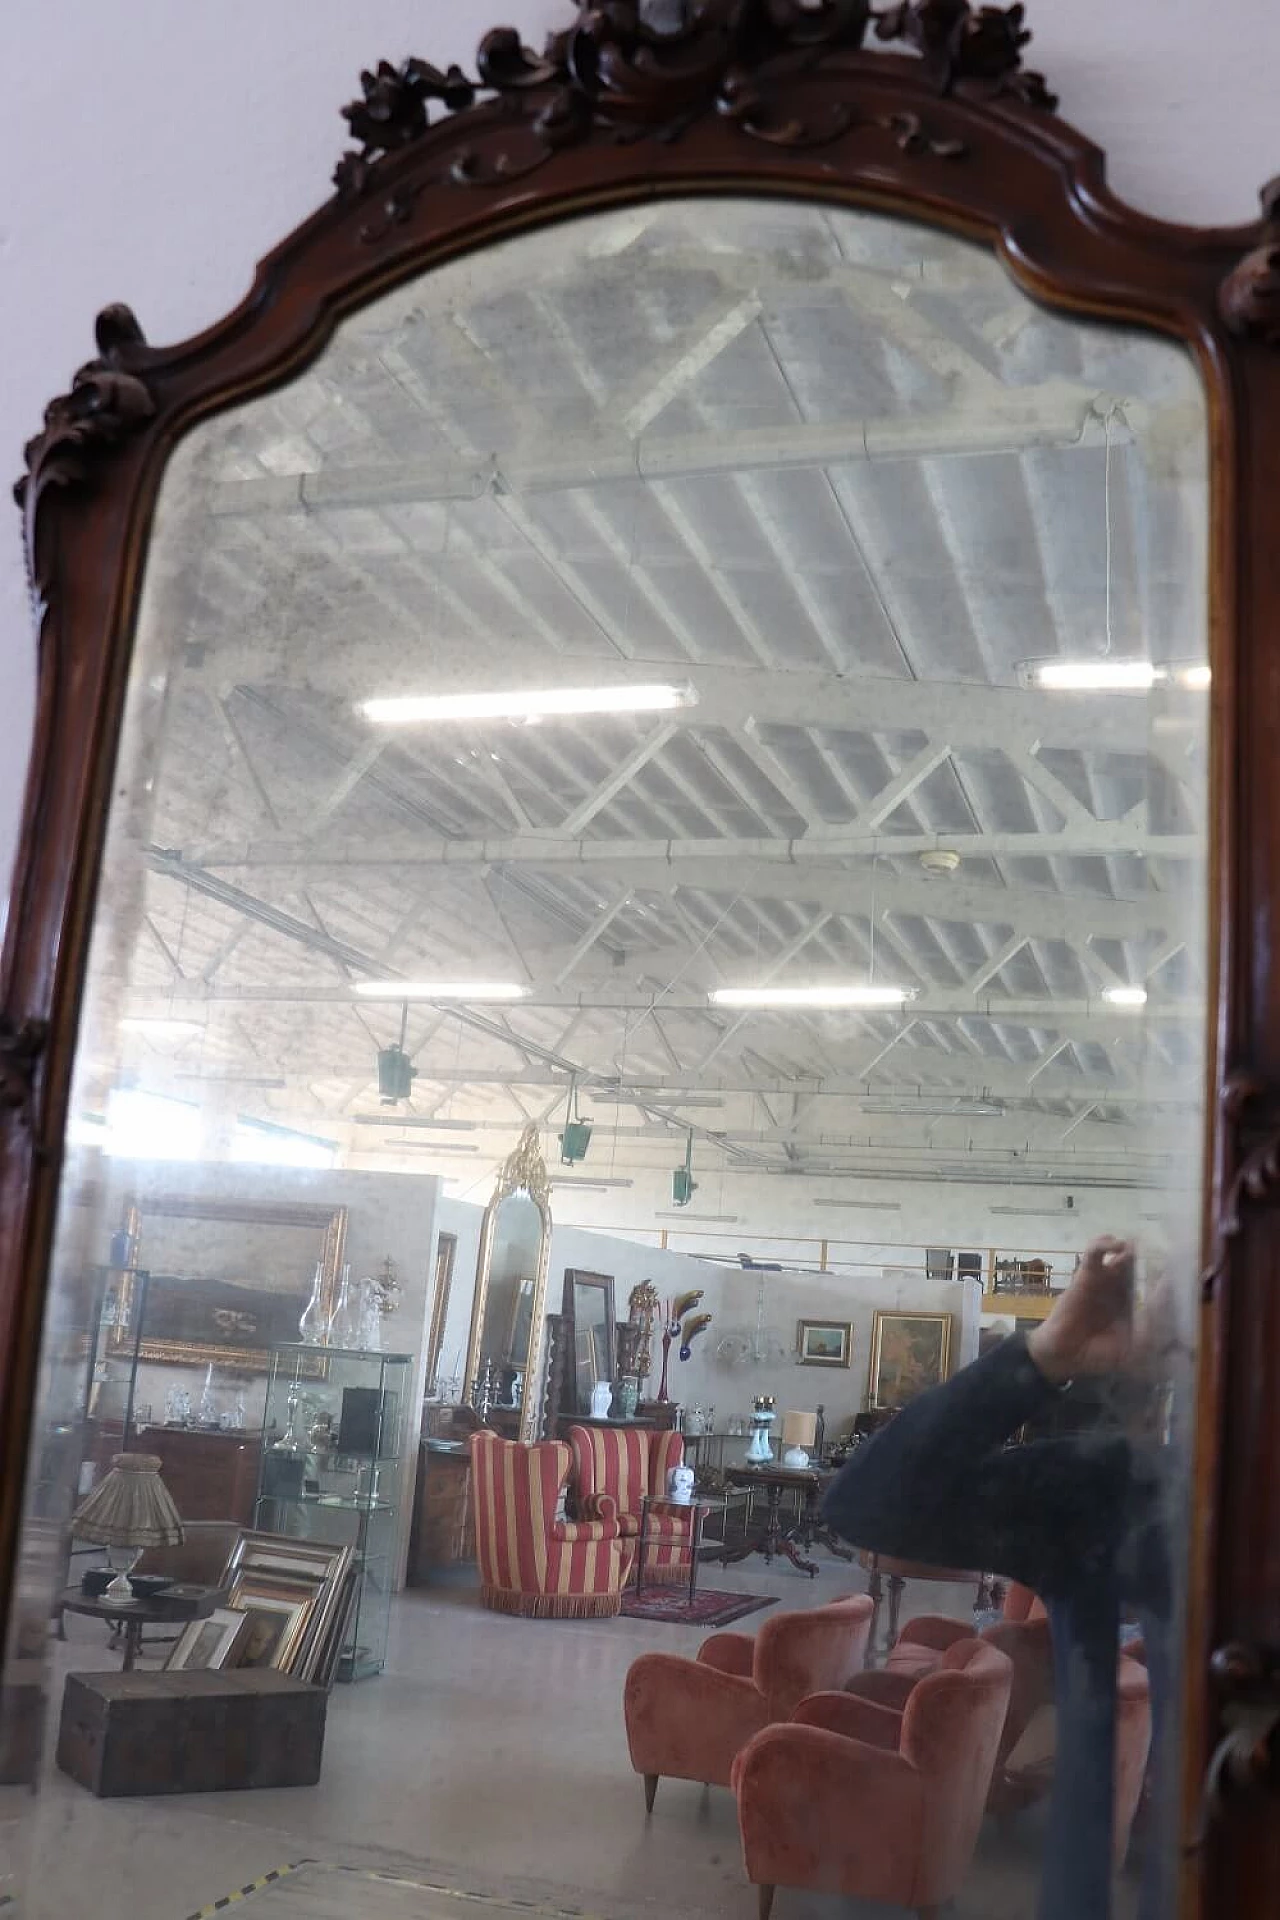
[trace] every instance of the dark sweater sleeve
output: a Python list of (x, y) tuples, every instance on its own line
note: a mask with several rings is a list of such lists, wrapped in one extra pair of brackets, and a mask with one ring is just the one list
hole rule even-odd
[(1114, 1554), (1125, 1531), (1129, 1463), (1128, 1443), (1118, 1434), (1075, 1435), (1011, 1448), (1006, 1444), (1019, 1429), (1052, 1406), (1060, 1394), (1037, 1370), (1020, 1335), (1011, 1337), (948, 1381), (915, 1400), (856, 1452), (826, 1494), (822, 1514), (835, 1531), (859, 1548), (927, 1564), (994, 1573), (1019, 1580), (1044, 1596), (1067, 1591)]

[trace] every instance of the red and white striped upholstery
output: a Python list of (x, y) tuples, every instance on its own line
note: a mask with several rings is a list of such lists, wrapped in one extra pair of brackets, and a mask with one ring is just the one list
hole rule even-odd
[[(639, 1533), (643, 1494), (665, 1494), (668, 1472), (683, 1461), (683, 1437), (677, 1433), (636, 1427), (574, 1427), (569, 1429), (568, 1442), (573, 1454), (573, 1496), (578, 1514), (585, 1520), (616, 1519), (624, 1539), (634, 1541)], [(692, 1513), (667, 1510), (650, 1514), (644, 1576), (646, 1581), (674, 1583), (687, 1576), (692, 1526)]]
[(534, 1617), (569, 1618), (617, 1615), (634, 1551), (614, 1519), (572, 1521), (556, 1517), (570, 1473), (572, 1453), (563, 1441), (524, 1446), (483, 1430), (470, 1439), (472, 1493), (483, 1604), (490, 1609)]

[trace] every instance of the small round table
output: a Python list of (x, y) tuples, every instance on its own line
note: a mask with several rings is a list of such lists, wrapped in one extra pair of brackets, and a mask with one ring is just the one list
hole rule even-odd
[(123, 1640), (123, 1671), (132, 1671), (141, 1645), (142, 1628), (147, 1625), (178, 1623), (208, 1617), (226, 1597), (221, 1589), (185, 1584), (176, 1584), (160, 1594), (128, 1600), (86, 1595), (78, 1585), (64, 1590), (59, 1603), (62, 1610), (106, 1621)]

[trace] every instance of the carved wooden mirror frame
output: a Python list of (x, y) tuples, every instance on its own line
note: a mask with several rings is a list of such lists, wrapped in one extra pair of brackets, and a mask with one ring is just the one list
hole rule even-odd
[[(11, 1578), (72, 1060), (113, 764), (152, 510), (170, 451), (196, 420), (283, 382), (316, 357), (342, 317), (398, 282), (469, 249), (572, 213), (697, 191), (813, 197), (927, 221), (994, 246), (1022, 289), (1049, 305), (1157, 330), (1194, 351), (1208, 392), (1212, 439), (1212, 726), (1211, 894), (1216, 932), (1210, 1018), (1213, 1117), (1206, 1152), (1199, 1496), (1189, 1635), (1188, 1807), (1233, 1696), (1238, 1704), (1280, 1651), (1280, 1216), (1269, 1205), (1280, 1185), (1280, 789), (1270, 731), (1280, 680), (1280, 190), (1264, 195), (1263, 220), (1250, 228), (1193, 230), (1149, 219), (1120, 204), (1106, 187), (1101, 153), (1056, 116), (1044, 81), (1022, 67), (1022, 8), (971, 8), (962, 0), (912, 0), (872, 17), (866, 0), (701, 0), (684, 29), (660, 38), (639, 23), (636, 0), (588, 9), (581, 0), (577, 20), (535, 55), (508, 29), (484, 37), (474, 79), (415, 60), (362, 76), (363, 98), (344, 111), (357, 145), (339, 160), (335, 194), (265, 261), (245, 302), (206, 334), (174, 348), (151, 348), (127, 308), (111, 307), (98, 319), (98, 355), (49, 409), (19, 487), (41, 652), (36, 735), (0, 996), (0, 1098), (5, 1112), (0, 1204), (0, 1439), (8, 1469), (0, 1495), (0, 1606)], [(1215, 1911), (1241, 1913), (1275, 1851), (1263, 1811), (1233, 1814), (1230, 1858), (1211, 1840), (1188, 1856), (1191, 1892), (1213, 1885)]]

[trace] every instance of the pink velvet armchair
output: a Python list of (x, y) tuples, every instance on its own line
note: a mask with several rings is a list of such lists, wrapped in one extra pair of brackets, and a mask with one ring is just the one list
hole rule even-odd
[(718, 1633), (704, 1641), (695, 1660), (659, 1653), (643, 1655), (632, 1664), (625, 1683), (624, 1707), (632, 1767), (644, 1777), (647, 1809), (652, 1810), (659, 1777), (665, 1776), (727, 1786), (737, 1752), (764, 1727), (787, 1719), (799, 1702), (811, 1693), (841, 1687), (862, 1666), (871, 1626), (873, 1603), (860, 1594), (823, 1607), (779, 1615), (763, 1623), (758, 1634)]
[(766, 1728), (744, 1748), (733, 1767), (746, 1870), (758, 1888), (761, 1920), (768, 1920), (776, 1885), (817, 1890), (917, 1909), (923, 1920), (933, 1920), (962, 1886), (977, 1841), (1013, 1678), (1008, 1658), (982, 1640), (968, 1639), (947, 1650), (938, 1669), (915, 1684), (901, 1713), (862, 1695), (860, 1676), (858, 1692), (820, 1692), (799, 1703), (789, 1723)]
[[(1044, 1605), (1025, 1588), (1010, 1586), (1000, 1621), (983, 1630), (982, 1638), (1008, 1656), (1013, 1670), (1010, 1699), (989, 1792), (989, 1811), (1009, 1817), (1047, 1795), (1053, 1782), (1054, 1732), (1052, 1717), (1055, 1694), (1051, 1629)], [(1150, 1683), (1144, 1664), (1122, 1653), (1117, 1660), (1117, 1708), (1115, 1758), (1114, 1844), (1117, 1867), (1123, 1863), (1143, 1789), (1151, 1737)], [(907, 1623), (880, 1674), (860, 1676), (856, 1690), (871, 1693), (880, 1703), (902, 1707), (917, 1679), (938, 1669), (948, 1649), (969, 1636), (968, 1627), (940, 1616), (922, 1616)]]

